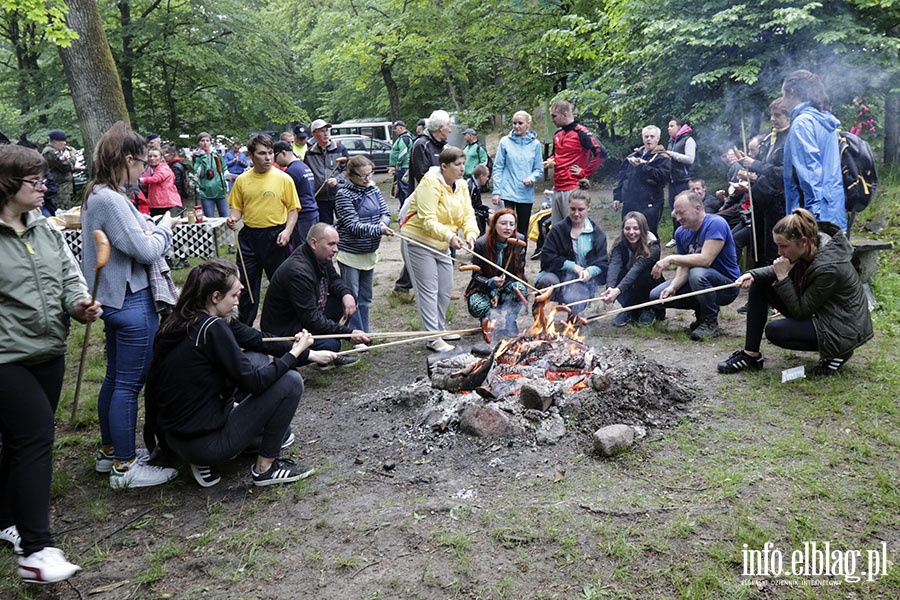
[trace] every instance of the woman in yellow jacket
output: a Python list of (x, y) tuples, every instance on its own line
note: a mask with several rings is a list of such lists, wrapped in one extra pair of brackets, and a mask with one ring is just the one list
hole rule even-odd
[[(410, 198), (406, 216), (401, 223), (402, 235), (427, 246), (431, 249), (403, 240), (401, 247), (403, 257), (412, 277), (419, 316), (424, 330), (429, 331), (445, 330), (445, 320), (453, 283), (453, 269), (448, 248), (460, 249), (464, 245), (471, 249), (479, 233), (475, 216), (464, 179), (465, 157), (464, 151), (448, 145), (439, 155), (439, 165), (430, 169), (421, 180)], [(438, 338), (428, 343), (428, 348), (437, 352), (446, 352), (454, 348), (443, 339)]]

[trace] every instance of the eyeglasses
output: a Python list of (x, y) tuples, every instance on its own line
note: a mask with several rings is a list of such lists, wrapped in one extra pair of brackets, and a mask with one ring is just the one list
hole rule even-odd
[(149, 164), (147, 160), (142, 158), (136, 157), (132, 157), (132, 160), (142, 162), (145, 168), (146, 168), (150, 165)]
[(352, 172), (351, 175), (361, 180), (371, 180), (373, 173), (374, 172), (370, 172), (363, 174), (355, 172)]
[(31, 185), (35, 189), (39, 188), (37, 187), (47, 188), (48, 178), (35, 179), (19, 178), (17, 176), (16, 180), (22, 183), (26, 183)]

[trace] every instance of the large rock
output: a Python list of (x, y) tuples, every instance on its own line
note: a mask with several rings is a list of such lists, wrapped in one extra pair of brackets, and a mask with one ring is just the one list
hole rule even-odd
[(536, 442), (541, 445), (555, 444), (565, 435), (566, 431), (564, 420), (557, 410), (553, 410), (548, 418), (542, 420), (536, 431)]
[(612, 456), (627, 449), (632, 445), (634, 437), (634, 431), (630, 426), (622, 424), (616, 424), (604, 427), (598, 430), (593, 434), (594, 446), (596, 451), (607, 457)]
[(503, 412), (487, 406), (468, 405), (461, 413), (459, 426), (461, 431), (470, 435), (482, 437), (498, 436), (521, 433), (521, 428), (513, 424)]

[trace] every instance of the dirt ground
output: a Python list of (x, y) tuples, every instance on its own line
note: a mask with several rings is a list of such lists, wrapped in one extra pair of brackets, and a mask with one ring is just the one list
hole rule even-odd
[[(97, 437), (60, 429), (65, 492), (53, 504), (54, 533), (71, 558), (86, 567), (71, 583), (16, 592), (27, 598), (301, 598), (305, 599), (418, 598), (593, 598), (585, 587), (594, 579), (614, 576), (598, 549), (616, 536), (592, 524), (591, 508), (628, 512), (635, 485), (622, 483), (623, 471), (643, 458), (639, 452), (624, 461), (601, 459), (593, 454), (590, 435), (575, 426), (555, 445), (537, 445), (533, 435), (478, 439), (454, 431), (432, 432), (418, 428), (421, 406), (395, 400), (395, 391), (426, 376), (426, 347), (418, 342), (364, 355), (357, 366), (323, 372), (303, 367), (306, 390), (293, 425), (298, 440), (287, 455), (317, 467), (318, 473), (300, 484), (282, 489), (256, 489), (249, 485), (250, 456), (242, 456), (225, 466), (221, 484), (205, 490), (195, 484), (187, 471), (169, 486), (113, 493), (91, 467)], [(586, 343), (596, 348), (624, 346), (657, 363), (680, 368), (697, 396), (684, 413), (687, 420), (706, 419), (710, 410), (724, 403), (723, 386), (747, 386), (746, 379), (722, 379), (713, 365), (741, 344), (743, 322), (734, 311), (744, 297), (723, 312), (724, 335), (710, 343), (692, 343), (683, 332), (692, 316), (670, 310), (668, 320), (648, 330), (617, 329), (604, 319), (585, 329)], [(414, 306), (388, 298), (401, 263), (397, 240), (383, 242), (376, 278), (373, 330), (408, 330), (418, 326)], [(608, 207), (610, 190), (599, 190), (590, 215), (612, 238), (617, 217)], [(452, 304), (450, 328), (477, 326), (460, 300)], [(663, 549), (649, 569), (667, 569), (683, 549)], [(668, 431), (651, 429), (638, 445), (665, 437)], [(469, 274), (456, 272), (456, 290), (463, 290)], [(794, 366), (775, 354), (772, 369)], [(530, 279), (538, 272), (538, 261), (528, 261), (527, 274)], [(647, 494), (661, 493), (648, 479)], [(459, 344), (477, 342), (473, 335)], [(659, 598), (675, 592), (660, 590)], [(605, 310), (597, 305), (588, 314)]]

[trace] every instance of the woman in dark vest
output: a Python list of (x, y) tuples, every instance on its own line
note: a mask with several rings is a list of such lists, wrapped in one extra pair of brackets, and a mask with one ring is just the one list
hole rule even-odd
[[(693, 129), (682, 118), (672, 118), (668, 124), (668, 132), (670, 139), (667, 150), (670, 159), (671, 171), (669, 187), (669, 203), (670, 209), (674, 209), (674, 198), (681, 192), (689, 189), (689, 182), (695, 171), (694, 166), (696, 155), (696, 143), (693, 136)], [(673, 218), (673, 234), (679, 225)], [(666, 245), (670, 247), (674, 246), (674, 239)]]

